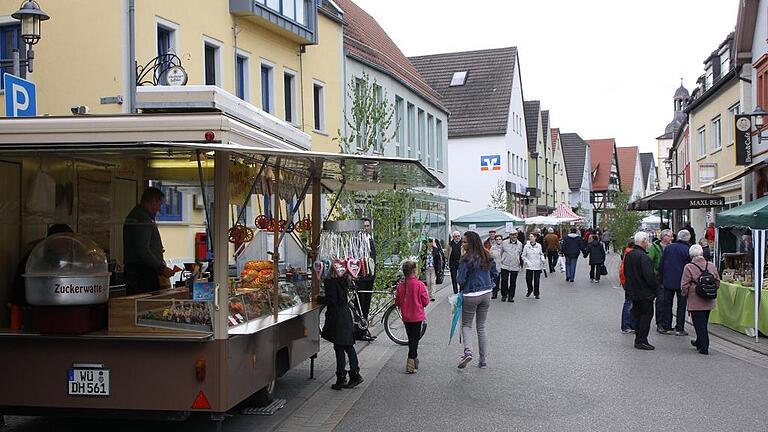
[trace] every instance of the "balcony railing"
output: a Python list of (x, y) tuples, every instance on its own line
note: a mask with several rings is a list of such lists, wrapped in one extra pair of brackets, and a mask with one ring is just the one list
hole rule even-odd
[(242, 17), (268, 28), (287, 30), (300, 44), (313, 44), (317, 42), (317, 0), (229, 0), (231, 14)]

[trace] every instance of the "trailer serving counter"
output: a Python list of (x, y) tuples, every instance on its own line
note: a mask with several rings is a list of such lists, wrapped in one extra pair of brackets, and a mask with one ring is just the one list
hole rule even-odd
[[(41, 415), (64, 413), (83, 416), (143, 412), (179, 419), (194, 411), (209, 412), (215, 419), (250, 398), (268, 399), (278, 377), (319, 353), (317, 298), (321, 283), (308, 266), (317, 255), (320, 237), (322, 193), (329, 191), (443, 186), (437, 178), (415, 160), (311, 152), (308, 135), (214, 88), (184, 88), (184, 104), (162, 103), (169, 98), (179, 100), (179, 89), (139, 89), (138, 101), (147, 109), (141, 114), (1, 119), (0, 124), (0, 174), (3, 252), (8, 261), (0, 269), (0, 300), (4, 306), (19, 289), (16, 266), (24, 260), (30, 243), (40, 241), (53, 224), (68, 224), (78, 238), (87, 239), (108, 257), (111, 276), (109, 302), (90, 306), (15, 305), (0, 314), (0, 369), (8, 372), (0, 396), (0, 414)], [(196, 239), (170, 232), (189, 218), (200, 217), (212, 255), (203, 263), (188, 262), (187, 281), (165, 290), (133, 296), (120, 295), (118, 275), (122, 258), (122, 228), (125, 217), (149, 184), (166, 191), (164, 215), (174, 215), (173, 200), (187, 203), (182, 221), (161, 226), (164, 245)], [(285, 259), (287, 240), (305, 252), (303, 263)], [(68, 324), (87, 319), (87, 331), (59, 330), (56, 319)], [(271, 246), (258, 251), (256, 259), (242, 259), (250, 241)], [(80, 292), (80, 286), (65, 291)]]

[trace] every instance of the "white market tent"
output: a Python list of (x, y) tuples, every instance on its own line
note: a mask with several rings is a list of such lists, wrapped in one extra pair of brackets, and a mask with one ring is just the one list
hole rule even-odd
[(478, 233), (484, 240), (487, 236), (489, 231), (493, 230), (499, 233), (506, 233), (507, 224), (511, 224), (516, 228), (523, 225), (524, 220), (510, 213), (491, 208), (486, 208), (469, 214), (464, 215), (452, 220), (452, 230), (456, 230), (463, 232), (471, 229)]

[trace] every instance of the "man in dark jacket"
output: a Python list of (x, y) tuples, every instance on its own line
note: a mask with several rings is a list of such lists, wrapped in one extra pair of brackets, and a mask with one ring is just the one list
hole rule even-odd
[(164, 249), (155, 219), (156, 214), (160, 211), (165, 194), (159, 189), (154, 187), (149, 187), (143, 193), (140, 203), (127, 215), (123, 228), (126, 294), (131, 295), (160, 290), (159, 276), (169, 278), (175, 274), (174, 270), (167, 267), (163, 255)]
[(662, 314), (662, 328), (658, 333), (665, 334), (671, 334), (673, 299), (677, 298), (676, 323), (674, 330), (674, 335), (685, 336), (689, 333), (684, 330), (687, 300), (681, 291), (681, 281), (684, 268), (691, 261), (689, 252), (691, 235), (685, 228), (678, 232), (677, 241), (664, 248), (659, 267), (663, 287)]
[(580, 235), (575, 227), (572, 227), (569, 234), (563, 239), (561, 250), (566, 260), (566, 281), (570, 282), (574, 282), (576, 266), (579, 256), (582, 252), (582, 244)]
[(648, 335), (654, 311), (653, 301), (655, 297), (658, 283), (656, 279), (651, 261), (646, 251), (649, 246), (648, 234), (642, 231), (635, 234), (635, 243), (631, 251), (624, 257), (624, 264), (625, 286), (632, 299), (632, 314), (635, 324), (636, 337), (634, 345), (636, 349), (645, 350), (652, 350), (656, 348), (648, 342)]

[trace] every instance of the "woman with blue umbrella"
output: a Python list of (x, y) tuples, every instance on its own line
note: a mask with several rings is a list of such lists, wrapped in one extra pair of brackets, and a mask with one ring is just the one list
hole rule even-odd
[(458, 368), (464, 368), (473, 358), (473, 354), (471, 341), (472, 321), (476, 321), (478, 339), (479, 359), (479, 368), (487, 369), (487, 350), (488, 340), (486, 332), (486, 321), (491, 299), (491, 294), (495, 285), (494, 281), (499, 273), (489, 253), (484, 247), (478, 234), (472, 231), (464, 233), (463, 242), (464, 254), (460, 261), (457, 278), (460, 286), (463, 298), (461, 322), (462, 337), (464, 346), (464, 352), (459, 361)]

